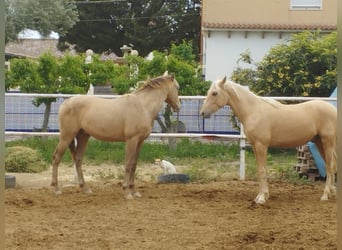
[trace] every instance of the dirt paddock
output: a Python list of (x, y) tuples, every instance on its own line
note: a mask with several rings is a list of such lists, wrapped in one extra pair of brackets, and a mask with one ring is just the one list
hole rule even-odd
[(62, 195), (57, 197), (52, 194), (48, 184), (50, 179), (43, 175), (34, 175), (17, 175), (17, 188), (5, 190), (6, 249), (74, 249), (224, 249), (337, 249), (337, 207), (335, 199), (327, 202), (320, 202), (324, 183), (319, 182), (309, 185), (296, 185), (274, 181), (270, 183), (271, 196), (266, 205), (256, 205), (252, 203), (257, 193), (258, 183), (251, 181), (224, 181), (207, 183), (171, 184), (160, 184), (139, 180), (136, 184), (144, 197), (129, 201), (124, 200), (119, 180), (87, 180), (94, 193), (90, 196), (79, 192), (78, 188), (65, 181)]

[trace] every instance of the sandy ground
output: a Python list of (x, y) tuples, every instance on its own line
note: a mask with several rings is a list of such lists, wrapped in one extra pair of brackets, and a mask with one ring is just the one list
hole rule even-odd
[(174, 184), (156, 184), (155, 179), (162, 171), (155, 166), (149, 166), (148, 171), (138, 178), (137, 185), (144, 197), (130, 201), (124, 200), (119, 177), (106, 180), (95, 178), (100, 173), (116, 176), (110, 168), (121, 169), (113, 166), (86, 167), (85, 171), (86, 179), (94, 192), (92, 195), (84, 195), (73, 183), (72, 167), (60, 167), (60, 179), (63, 186), (63, 194), (57, 197), (53, 195), (49, 186), (51, 170), (38, 174), (16, 174), (17, 188), (5, 190), (6, 249), (64, 249), (131, 249), (272, 249), (337, 249), (337, 207), (335, 199), (327, 202), (320, 202), (324, 183), (316, 182), (311, 185), (296, 185), (274, 181), (270, 183), (271, 196), (266, 205), (256, 205), (252, 202), (257, 193), (258, 183), (251, 181), (227, 181), (204, 183)]

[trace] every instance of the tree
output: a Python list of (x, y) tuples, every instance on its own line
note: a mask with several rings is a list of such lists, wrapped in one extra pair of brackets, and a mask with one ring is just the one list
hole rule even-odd
[(193, 51), (191, 42), (184, 41), (177, 45), (175, 43), (171, 45), (170, 52), (169, 54), (165, 52), (153, 51), (153, 59), (149, 61), (141, 57), (137, 60), (136, 56), (130, 56), (128, 60), (130, 64), (138, 63), (139, 72), (138, 76), (137, 76), (139, 80), (143, 80), (149, 77), (154, 77), (163, 74), (166, 70), (170, 73), (176, 74), (176, 78), (180, 85), (180, 95), (204, 95), (207, 91), (209, 85), (202, 81), (201, 76), (197, 71), (199, 67), (198, 63), (195, 59), (195, 55), (191, 52)]
[(303, 32), (295, 35), (287, 42), (274, 46), (262, 60), (262, 61), (256, 64), (257, 69), (243, 69), (239, 67), (233, 72), (232, 79), (247, 83), (252, 90), (258, 94), (266, 96), (329, 96), (336, 86), (337, 82), (336, 75), (337, 51), (337, 41), (336, 32), (327, 35), (323, 35), (318, 32)]
[[(40, 56), (37, 61), (32, 59), (11, 59), (11, 68), (6, 74), (6, 89), (13, 87), (19, 87), (22, 92), (27, 93), (44, 93), (48, 94), (63, 93), (67, 93), (71, 94), (78, 93), (86, 93), (89, 87), (87, 80), (87, 76), (84, 69), (84, 56), (72, 56), (68, 55), (60, 59), (59, 59), (47, 53)], [(51, 107), (51, 104), (56, 101), (56, 98), (35, 98), (32, 103), (38, 107), (43, 103), (45, 106), (44, 117), (41, 129), (43, 131), (47, 131)]]
[(200, 0), (193, 1), (183, 0), (176, 1), (166, 0), (133, 0), (108, 2), (84, 1), (76, 1), (80, 16), (80, 20), (67, 34), (60, 37), (60, 48), (66, 48), (65, 43), (75, 44), (78, 51), (83, 52), (90, 48), (97, 53), (101, 53), (105, 51), (112, 51), (119, 55), (121, 54), (120, 47), (125, 44), (133, 44), (142, 56), (146, 56), (150, 52), (155, 50), (162, 51), (170, 48), (172, 42), (179, 43), (184, 39), (193, 42), (195, 54), (198, 54), (199, 48), (200, 22)]
[(78, 20), (78, 13), (74, 1), (70, 0), (19, 0), (21, 1), (13, 0), (5, 0), (5, 22), (6, 26), (5, 42), (16, 40), (19, 32), (25, 29), (33, 29), (39, 31), (42, 36), (47, 36), (53, 31), (58, 33), (60, 35), (64, 35)]

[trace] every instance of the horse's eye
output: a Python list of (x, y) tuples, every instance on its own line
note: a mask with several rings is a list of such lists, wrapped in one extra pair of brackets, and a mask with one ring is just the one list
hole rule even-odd
[(218, 93), (215, 91), (211, 94), (214, 96), (217, 96)]

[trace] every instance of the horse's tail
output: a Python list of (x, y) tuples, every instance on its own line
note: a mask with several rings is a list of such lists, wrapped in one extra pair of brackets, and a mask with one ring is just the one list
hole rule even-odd
[(337, 146), (336, 142), (337, 140), (337, 136), (335, 139), (335, 146), (333, 152), (333, 156), (336, 161), (337, 161), (337, 154), (336, 149), (337, 151)]
[(73, 160), (75, 160), (76, 153), (77, 141), (76, 137), (70, 142), (69, 147)]
[(337, 171), (337, 157), (336, 146), (333, 151), (333, 155), (334, 169), (334, 173), (338, 172)]
[(78, 176), (76, 168), (76, 151), (77, 143), (77, 139), (76, 137), (70, 142), (69, 147), (70, 151), (73, 161), (74, 178), (75, 183), (78, 183)]

